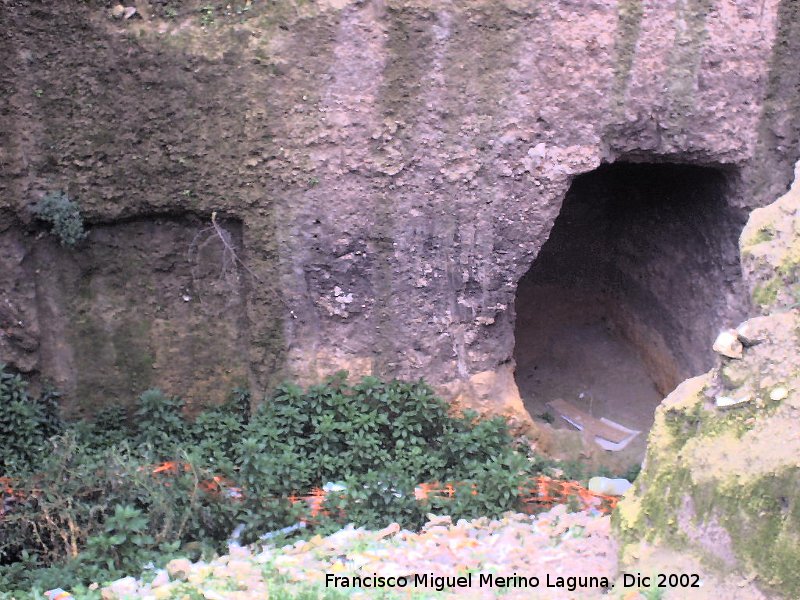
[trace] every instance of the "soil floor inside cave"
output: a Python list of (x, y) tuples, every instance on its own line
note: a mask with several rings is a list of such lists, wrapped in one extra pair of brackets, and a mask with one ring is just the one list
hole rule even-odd
[(537, 290), (541, 294), (552, 295), (559, 292), (559, 301), (540, 304), (538, 310), (520, 315), (520, 328), (536, 334), (519, 336), (516, 341), (517, 381), (526, 409), (536, 421), (551, 420), (555, 429), (577, 430), (547, 405), (554, 399), (563, 399), (582, 411), (598, 419), (605, 418), (641, 433), (619, 452), (602, 451), (589, 440), (589, 444), (601, 454), (600, 463), (623, 470), (634, 463), (641, 463), (644, 457), (647, 434), (653, 423), (655, 410), (662, 398), (639, 355), (618, 330), (595, 299), (578, 293), (544, 287)]
[[(616, 163), (575, 178), (544, 244), (518, 287), (515, 302), (515, 343), (516, 381), (528, 412), (535, 419), (552, 422), (555, 454), (559, 458), (580, 458), (621, 472), (642, 461), (655, 410), (663, 398), (683, 379), (706, 371), (713, 365), (712, 343), (721, 326), (741, 320), (747, 309), (738, 299), (742, 297), (737, 241), (743, 218), (727, 200), (736, 188), (732, 172), (719, 169), (667, 163)], [(579, 432), (548, 404), (560, 399), (596, 419), (604, 418), (641, 433), (621, 451), (606, 451), (595, 443), (595, 436)]]

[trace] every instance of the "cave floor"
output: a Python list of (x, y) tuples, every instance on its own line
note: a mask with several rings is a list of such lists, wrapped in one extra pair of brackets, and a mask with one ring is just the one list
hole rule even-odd
[[(621, 452), (606, 452), (608, 464), (640, 462), (644, 455), (647, 434), (653, 423), (655, 409), (662, 398), (635, 350), (616, 330), (613, 324), (605, 315), (604, 308), (591, 298), (578, 294), (560, 293), (558, 302), (542, 302), (535, 311), (525, 311), (519, 317), (518, 330), (526, 333), (516, 335), (516, 378), (526, 409), (536, 419), (545, 413), (554, 417), (553, 428), (575, 429), (547, 406), (548, 402), (561, 398), (597, 419), (604, 417), (628, 428), (642, 432)], [(552, 298), (553, 290), (541, 289), (543, 295)]]

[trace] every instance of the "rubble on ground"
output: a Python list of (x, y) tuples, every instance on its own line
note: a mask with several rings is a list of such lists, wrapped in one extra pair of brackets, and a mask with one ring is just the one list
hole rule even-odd
[[(617, 546), (610, 532), (610, 518), (595, 511), (571, 513), (562, 505), (539, 515), (508, 513), (502, 519), (491, 520), (486, 517), (453, 523), (450, 517), (429, 515), (429, 520), (419, 533), (403, 530), (395, 523), (377, 531), (348, 526), (326, 537), (318, 535), (280, 548), (272, 546), (246, 547), (231, 545), (229, 554), (207, 562), (179, 558), (172, 561), (150, 583), (124, 578), (103, 589), (103, 599), (144, 598), (156, 600), (201, 596), (209, 600), (238, 600), (269, 597), (274, 586), (317, 586), (325, 592), (326, 575), (349, 576), (400, 576), (427, 575), (429, 585), (435, 577), (474, 574), (473, 587), (438, 590), (422, 587), (389, 590), (396, 597), (439, 597), (492, 598), (500, 594), (509, 599), (520, 598), (565, 599), (602, 597), (607, 590), (601, 587), (568, 590), (567, 577), (589, 576), (613, 582), (617, 572)], [(528, 578), (539, 577), (539, 586), (535, 588), (479, 588), (477, 582), (479, 572), (505, 577), (516, 575)], [(351, 598), (374, 598), (384, 592), (358, 588), (343, 589), (338, 590)], [(561, 581), (563, 587), (547, 587), (549, 575), (551, 585)]]

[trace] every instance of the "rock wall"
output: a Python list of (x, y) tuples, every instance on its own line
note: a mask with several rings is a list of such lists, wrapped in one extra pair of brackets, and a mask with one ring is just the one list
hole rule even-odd
[(648, 568), (648, 546), (664, 544), (695, 556), (719, 572), (743, 577), (743, 587), (752, 585), (750, 598), (761, 598), (774, 592), (789, 599), (800, 595), (800, 578), (795, 566), (800, 555), (800, 473), (799, 454), (800, 378), (800, 314), (797, 300), (800, 248), (800, 176), (789, 193), (771, 205), (754, 211), (741, 236), (741, 249), (746, 278), (754, 303), (760, 305), (763, 314), (741, 324), (729, 339), (716, 344), (721, 354), (717, 367), (678, 386), (659, 407), (649, 439), (645, 468), (634, 487), (621, 504), (615, 521), (626, 542), (623, 555), (628, 568)]
[[(386, 376), (425, 377), (446, 394), (492, 410), (521, 410), (513, 377), (514, 305), (517, 284), (543, 246), (574, 176), (614, 161), (673, 162), (731, 168), (737, 175), (725, 202), (741, 211), (764, 204), (786, 188), (797, 151), (796, 4), (788, 0), (560, 1), (328, 0), (315, 3), (137, 1), (138, 15), (129, 20), (114, 20), (105, 2), (1, 0), (0, 13), (0, 189), (2, 268), (0, 359), (59, 384), (92, 406), (147, 382), (201, 402), (218, 400), (234, 380), (265, 390), (283, 375), (312, 381), (340, 368)], [(181, 262), (194, 235), (208, 226), (214, 210), (241, 231), (237, 290), (208, 309), (195, 300), (190, 264)], [(29, 212), (42, 193), (62, 188), (79, 202), (92, 233), (73, 253), (53, 246)], [(125, 368), (114, 338), (139, 348), (135, 382), (111, 384)], [(97, 344), (87, 349), (71, 333), (87, 318), (84, 334)], [(97, 287), (111, 292), (84, 298), (79, 294)], [(127, 270), (128, 253), (140, 256), (140, 265)], [(153, 249), (141, 246), (146, 235), (156, 236)], [(208, 384), (194, 385), (200, 371)], [(230, 374), (211, 383), (220, 369)]]

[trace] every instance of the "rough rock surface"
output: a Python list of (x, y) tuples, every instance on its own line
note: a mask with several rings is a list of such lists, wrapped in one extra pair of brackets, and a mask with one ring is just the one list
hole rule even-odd
[(753, 304), (759, 307), (764, 314), (797, 307), (800, 300), (800, 285), (797, 281), (800, 277), (800, 187), (797, 182), (800, 178), (800, 164), (795, 170), (795, 183), (789, 192), (770, 205), (753, 211), (741, 237), (742, 262), (745, 276), (750, 285)]
[(793, 294), (798, 286), (797, 252), (800, 230), (797, 225), (800, 208), (800, 179), (796, 179), (793, 189), (775, 203), (754, 212), (740, 239), (746, 278), (755, 303), (766, 313), (739, 326), (735, 332), (744, 347), (741, 358), (721, 357), (719, 366), (706, 374), (684, 381), (660, 406), (648, 442), (646, 465), (633, 490), (619, 505), (618, 525), (626, 544), (623, 561), (629, 566), (640, 564), (649, 544), (663, 544), (690, 553), (723, 572), (743, 575), (761, 590), (788, 598), (800, 596), (800, 577), (796, 568), (800, 553), (800, 372), (797, 358), (800, 354), (800, 315)]
[[(311, 381), (337, 369), (427, 379), (445, 393), (493, 410), (521, 411), (513, 363), (516, 286), (545, 242), (574, 176), (615, 161), (674, 162), (719, 168), (729, 180), (725, 202), (738, 211), (764, 204), (787, 187), (798, 141), (797, 4), (791, 0), (700, 0), (648, 3), (638, 0), (563, 2), (397, 0), (298, 2), (140, 2), (135, 19), (114, 19), (106, 2), (0, 0), (0, 246), (0, 360), (57, 383), (88, 410), (146, 384), (183, 394), (192, 402), (218, 401), (239, 379), (263, 390), (285, 374)], [(203, 267), (220, 270), (233, 287), (210, 294), (205, 301), (186, 255), (215, 210), (227, 219), (242, 261), (226, 271), (220, 250)], [(61, 188), (79, 201), (90, 230), (89, 239), (74, 250), (56, 247), (30, 215), (30, 206), (45, 192)], [(715, 323), (727, 315), (724, 301), (696, 318)], [(134, 381), (111, 383), (123, 372), (135, 372)], [(142, 247), (141, 237), (150, 227), (153, 243)]]

